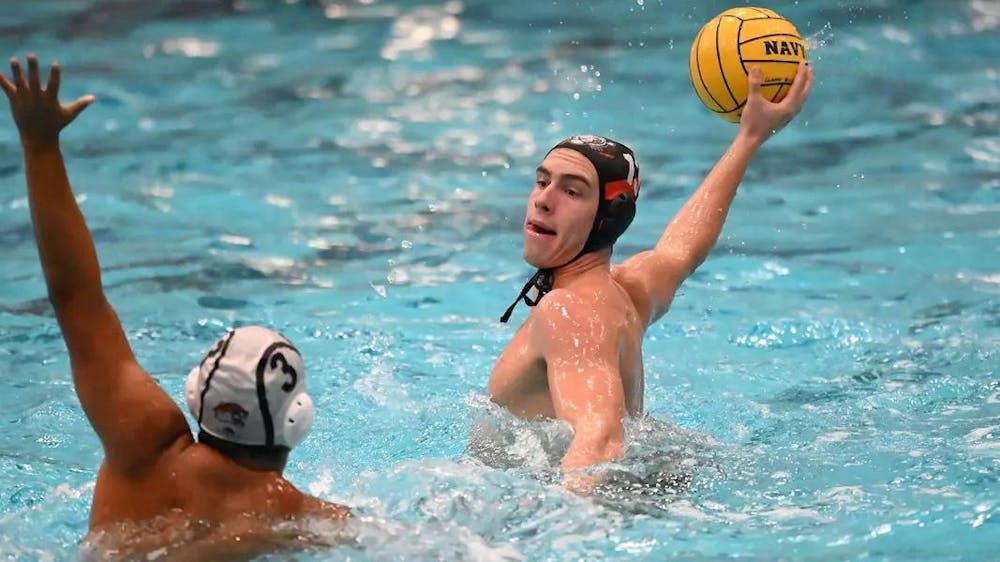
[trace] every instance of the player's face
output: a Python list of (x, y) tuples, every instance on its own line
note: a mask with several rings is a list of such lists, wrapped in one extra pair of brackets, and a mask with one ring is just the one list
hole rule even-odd
[(524, 259), (530, 264), (539, 268), (558, 267), (573, 259), (581, 250), (590, 234), (598, 207), (600, 193), (596, 169), (586, 157), (573, 150), (561, 148), (552, 151), (537, 169), (534, 186), (528, 198), (524, 230)]

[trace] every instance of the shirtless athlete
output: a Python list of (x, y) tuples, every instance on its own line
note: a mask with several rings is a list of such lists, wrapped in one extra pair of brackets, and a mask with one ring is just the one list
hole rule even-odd
[[(153, 550), (162, 559), (242, 559), (272, 548), (289, 546), (274, 529), (275, 524), (304, 513), (337, 520), (350, 516), (347, 508), (303, 494), (282, 476), (290, 449), (302, 441), (311, 427), (314, 409), (306, 389), (302, 358), (290, 342), (279, 334), (263, 327), (242, 327), (224, 334), (190, 373), (185, 390), (187, 403), (201, 430), (196, 441), (180, 408), (138, 364), (120, 323), (104, 293), (94, 244), (70, 187), (59, 145), (59, 133), (95, 99), (89, 95), (65, 105), (59, 103), (60, 67), (53, 63), (47, 85), (41, 87), (37, 58), (29, 55), (26, 77), (16, 58), (11, 60), (12, 80), (0, 74), (0, 86), (8, 98), (23, 148), (31, 216), (49, 297), (68, 349), (74, 385), (84, 411), (102, 443), (105, 457), (97, 475), (88, 535), (100, 541), (105, 557), (132, 558)], [(140, 529), (132, 525), (137, 522), (150, 523)]]
[(534, 307), (497, 361), (487, 385), (490, 398), (523, 419), (562, 419), (574, 428), (573, 439), (561, 463), (569, 484), (591, 481), (578, 470), (622, 457), (624, 418), (642, 414), (644, 387), (642, 339), (647, 328), (665, 314), (680, 284), (702, 263), (717, 240), (739, 184), (751, 159), (764, 142), (798, 113), (808, 97), (813, 79), (812, 69), (802, 63), (787, 98), (775, 104), (761, 96), (761, 70), (754, 68), (750, 74), (750, 92), (734, 142), (668, 225), (654, 248), (632, 256), (619, 265), (611, 266), (612, 245), (633, 220), (640, 188), (638, 167), (631, 149), (607, 138), (587, 135), (571, 137), (550, 150), (540, 165), (528, 200), (524, 228), (524, 259), (539, 269), (501, 319), (505, 322), (520, 299)]

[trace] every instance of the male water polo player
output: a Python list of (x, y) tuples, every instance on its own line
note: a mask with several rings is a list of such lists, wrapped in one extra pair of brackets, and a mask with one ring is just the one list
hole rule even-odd
[(641, 340), (647, 328), (665, 314), (680, 284), (702, 263), (718, 238), (732, 200), (749, 162), (764, 142), (798, 113), (808, 97), (813, 78), (811, 69), (802, 64), (787, 97), (779, 103), (768, 102), (761, 94), (761, 72), (755, 68), (750, 75), (750, 93), (735, 140), (698, 188), (669, 223), (654, 249), (636, 254), (615, 267), (610, 264), (613, 244), (632, 222), (640, 192), (640, 173), (632, 151), (621, 143), (599, 136), (574, 136), (554, 146), (538, 167), (534, 186), (529, 196), (523, 230), (525, 261), (539, 269), (500, 320), (505, 322), (521, 299), (533, 309), (496, 362), (487, 387), (492, 400), (524, 419), (557, 418), (570, 423), (575, 434), (561, 462), (570, 484), (584, 484), (589, 480), (578, 469), (619, 458), (623, 453), (623, 419), (642, 413), (644, 381)]
[[(69, 352), (74, 385), (84, 411), (102, 443), (105, 457), (97, 476), (90, 518), (90, 536), (111, 554), (130, 559), (144, 552), (206, 560), (253, 555), (257, 551), (286, 546), (275, 524), (302, 513), (337, 519), (348, 517), (348, 509), (303, 494), (282, 476), (290, 450), (308, 435), (313, 416), (302, 360), (294, 345), (276, 332), (260, 327), (243, 327), (224, 334), (189, 375), (185, 389), (187, 403), (200, 428), (196, 442), (180, 408), (138, 364), (115, 312), (104, 295), (94, 243), (70, 187), (60, 149), (59, 133), (95, 99), (89, 95), (65, 105), (59, 103), (60, 69), (54, 63), (46, 87), (41, 86), (37, 59), (29, 55), (27, 77), (16, 59), (11, 60), (12, 80), (0, 74), (0, 85), (8, 97), (23, 149), (31, 216), (48, 293)], [(149, 522), (141, 527), (129, 526), (135, 522)]]

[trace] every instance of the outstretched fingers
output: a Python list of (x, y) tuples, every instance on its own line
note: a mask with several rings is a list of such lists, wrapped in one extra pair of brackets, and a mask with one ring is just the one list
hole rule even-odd
[(61, 68), (58, 62), (54, 62), (51, 66), (48, 81), (46, 88), (46, 93), (57, 100), (61, 83)]
[[(27, 58), (28, 70), (26, 78), (18, 58), (14, 57), (10, 59), (12, 78), (8, 79), (0, 73), (0, 86), (10, 98), (19, 91), (38, 94), (42, 92), (38, 59), (34, 54), (29, 54)], [(61, 83), (61, 66), (55, 61), (50, 69), (47, 85), (44, 91), (57, 98)]]
[(16, 93), (16, 87), (2, 74), (0, 74), (0, 88), (2, 88), (9, 99), (13, 99), (13, 98)]
[(96, 100), (95, 96), (91, 95), (86, 95), (67, 105), (65, 109), (69, 115), (69, 120), (71, 121), (77, 117), (82, 111)]
[(37, 57), (33, 54), (29, 54), (27, 58), (28, 64), (28, 85), (31, 92), (36, 94), (40, 92), (41, 88), (40, 83), (38, 63)]
[(10, 60), (13, 83), (18, 90), (27, 90), (28, 86), (21, 68), (19, 60), (15, 57)]

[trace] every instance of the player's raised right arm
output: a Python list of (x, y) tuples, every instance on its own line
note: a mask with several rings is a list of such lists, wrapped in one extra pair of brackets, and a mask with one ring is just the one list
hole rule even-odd
[(37, 59), (29, 54), (27, 77), (16, 58), (11, 61), (12, 81), (0, 74), (0, 86), (8, 97), (23, 149), (31, 218), (49, 296), (69, 352), (75, 387), (83, 409), (101, 440), (108, 460), (113, 466), (125, 472), (140, 470), (156, 460), (158, 454), (178, 438), (191, 434), (181, 411), (136, 361), (118, 318), (104, 295), (96, 252), (91, 236), (71, 189), (59, 144), (59, 133), (94, 100), (89, 95), (65, 105), (59, 103), (60, 68), (53, 64), (47, 87), (41, 86)]
[(807, 98), (812, 82), (812, 71), (803, 63), (800, 67), (790, 92), (780, 103), (769, 102), (760, 94), (761, 72), (754, 68), (750, 75), (750, 94), (742, 115), (739, 131), (732, 143), (698, 188), (670, 221), (653, 250), (642, 252), (626, 260), (618, 269), (618, 276), (634, 298), (640, 314), (644, 315), (647, 325), (657, 320), (666, 312), (678, 287), (706, 258), (718, 239), (739, 185), (752, 158), (763, 143), (797, 114)]

